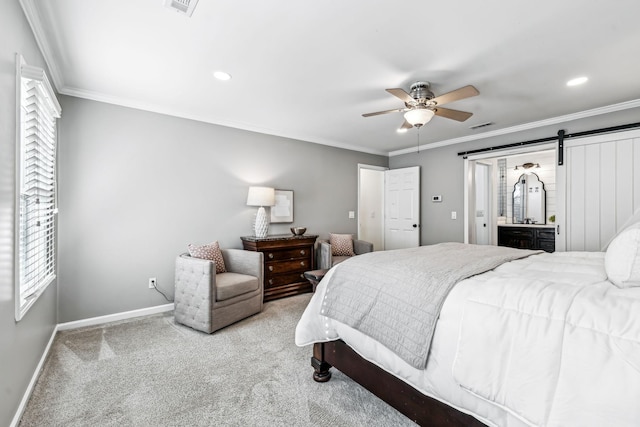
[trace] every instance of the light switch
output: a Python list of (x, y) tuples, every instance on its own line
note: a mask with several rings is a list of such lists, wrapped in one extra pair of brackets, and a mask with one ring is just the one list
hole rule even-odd
[(355, 217), (355, 212), (353, 211), (349, 211), (348, 214), (349, 219), (354, 219)]
[(452, 211), (451, 214), (451, 218), (452, 220), (456, 220), (457, 218), (457, 213), (456, 211)]

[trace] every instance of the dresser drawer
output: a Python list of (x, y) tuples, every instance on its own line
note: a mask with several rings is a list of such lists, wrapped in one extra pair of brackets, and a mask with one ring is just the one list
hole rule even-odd
[(266, 289), (299, 282), (306, 282), (303, 272), (297, 272), (295, 273), (283, 274), (266, 277), (264, 285)]
[(269, 276), (273, 274), (296, 272), (303, 272), (312, 269), (311, 266), (310, 258), (303, 259), (299, 259), (287, 261), (266, 262), (265, 276)]
[(264, 252), (265, 261), (288, 260), (292, 259), (309, 257), (310, 253), (310, 249), (307, 247), (298, 248), (285, 250), (273, 250)]
[(264, 265), (264, 302), (312, 291), (311, 283), (304, 277), (303, 272), (314, 269), (314, 251), (317, 235), (294, 236), (290, 235), (276, 235), (263, 238), (252, 236), (242, 237), (243, 249), (262, 252)]

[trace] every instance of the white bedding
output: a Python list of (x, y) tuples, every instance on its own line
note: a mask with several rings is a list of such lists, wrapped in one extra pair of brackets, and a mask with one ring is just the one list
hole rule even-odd
[[(535, 255), (525, 259), (509, 262), (494, 270), (462, 281), (452, 290), (444, 304), (435, 332), (426, 370), (414, 369), (376, 341), (338, 322), (320, 315), (327, 276), (320, 284), (296, 328), (296, 344), (300, 346), (341, 339), (366, 359), (405, 381), (424, 394), (433, 397), (494, 426), (601, 426), (640, 426), (640, 346), (639, 318), (640, 288), (618, 289), (606, 280), (603, 253), (573, 252)], [(483, 313), (482, 308), (499, 305), (495, 301), (505, 301), (523, 312), (522, 317), (534, 313), (545, 319), (562, 319), (562, 332), (551, 322), (510, 323), (505, 331), (504, 313), (495, 312)], [(483, 335), (472, 327), (486, 321), (488, 334)], [(516, 352), (523, 343), (530, 345), (529, 352)], [(584, 301), (570, 310), (579, 297)], [(589, 402), (594, 399), (598, 400), (598, 407)], [(519, 339), (499, 339), (495, 337), (514, 337)], [(540, 343), (530, 343), (534, 336)], [(629, 314), (635, 310), (635, 318)]]

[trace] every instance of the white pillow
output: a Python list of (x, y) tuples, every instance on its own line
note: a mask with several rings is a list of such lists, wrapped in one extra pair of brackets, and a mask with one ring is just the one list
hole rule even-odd
[(609, 280), (620, 288), (640, 286), (640, 223), (636, 223), (618, 234), (611, 242), (607, 249), (605, 256), (605, 269)]

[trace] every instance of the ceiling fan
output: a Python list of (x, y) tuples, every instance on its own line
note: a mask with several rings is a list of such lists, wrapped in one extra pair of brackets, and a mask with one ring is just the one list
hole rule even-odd
[(474, 96), (479, 95), (478, 91), (474, 86), (469, 85), (436, 97), (430, 89), (430, 83), (420, 81), (412, 84), (410, 88), (410, 94), (400, 88), (396, 88), (386, 89), (386, 91), (400, 99), (405, 103), (405, 107), (396, 109), (363, 114), (363, 117), (367, 117), (398, 112), (404, 112), (404, 116), (405, 120), (400, 129), (409, 129), (413, 127), (419, 128), (430, 121), (434, 115), (463, 122), (473, 115), (472, 113), (440, 107), (441, 105)]

